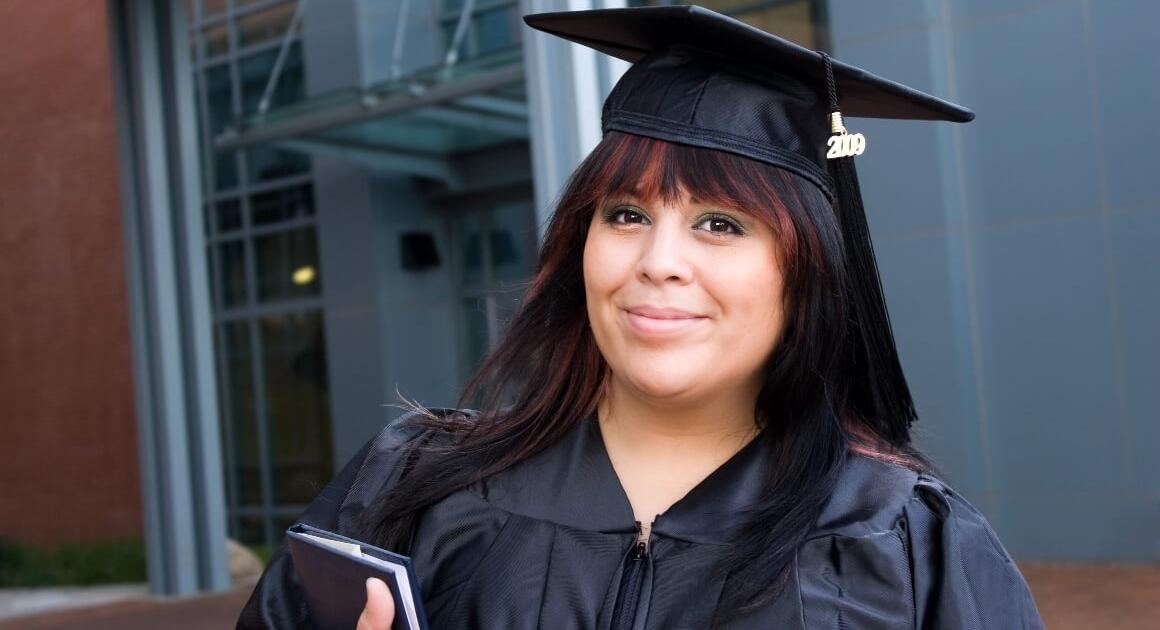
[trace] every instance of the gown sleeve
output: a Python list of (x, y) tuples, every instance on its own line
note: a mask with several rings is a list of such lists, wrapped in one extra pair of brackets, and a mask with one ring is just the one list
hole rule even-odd
[(916, 497), (905, 507), (915, 601), (916, 627), (922, 629), (1040, 629), (1044, 627), (1027, 583), (983, 516), (957, 493), (933, 478), (920, 476), (915, 489)]
[[(297, 521), (342, 534), (349, 534), (359, 514), (376, 495), (397, 481), (407, 444), (416, 439), (424, 439), (425, 433), (402, 425), (405, 417), (390, 424), (358, 451), (335, 477), (314, 499)], [(314, 625), (284, 538), (272, 556), (241, 613), (236, 625), (237, 629), (272, 628), (308, 628)]]

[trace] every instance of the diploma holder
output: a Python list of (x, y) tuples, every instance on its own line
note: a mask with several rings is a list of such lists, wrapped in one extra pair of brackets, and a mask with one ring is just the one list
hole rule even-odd
[(391, 591), (396, 611), (392, 630), (428, 630), (418, 583), (409, 557), (398, 554), (300, 522), (287, 530), (287, 541), (296, 571), (304, 588), (318, 630), (353, 629), (366, 603), (366, 580), (372, 576), (383, 580)]

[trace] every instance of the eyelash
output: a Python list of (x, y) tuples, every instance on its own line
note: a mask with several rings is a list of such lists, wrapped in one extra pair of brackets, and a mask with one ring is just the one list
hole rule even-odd
[[(712, 213), (699, 218), (695, 225), (701, 225), (707, 222), (722, 222), (732, 231), (725, 231), (703, 230), (714, 235), (744, 235), (745, 231), (737, 221), (728, 215)], [(643, 220), (648, 220), (643, 213), (632, 208), (622, 207), (616, 207), (607, 211), (604, 215), (605, 224), (626, 225), (640, 223), (636, 221), (631, 222), (619, 220), (623, 217), (630, 214)]]

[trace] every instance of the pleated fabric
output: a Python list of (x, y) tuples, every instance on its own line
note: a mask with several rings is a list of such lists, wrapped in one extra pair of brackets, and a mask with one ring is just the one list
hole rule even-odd
[[(637, 536), (631, 507), (607, 456), (595, 417), (589, 418), (555, 446), (475, 486), (454, 493), (424, 511), (411, 550), (431, 627), (436, 630), (483, 629), (608, 629)], [(726, 627), (737, 630), (776, 628), (893, 629), (905, 628), (992, 629), (1043, 627), (1027, 584), (983, 516), (941, 480), (869, 458), (850, 456), (835, 491), (809, 539), (798, 550), (789, 584), (779, 599)], [(761, 442), (755, 439), (656, 520), (635, 603), (634, 630), (704, 628), (722, 596), (722, 581), (710, 579), (709, 571), (729, 547), (723, 532), (742, 518), (740, 507), (756, 496), (770, 460)], [(300, 521), (348, 535), (356, 517), (377, 494), (398, 481), (400, 453), (409, 440), (425, 438), (394, 423), (367, 444), (304, 512)], [(308, 628), (313, 623), (290, 557), (283, 547), (275, 553), (238, 620), (238, 628)]]

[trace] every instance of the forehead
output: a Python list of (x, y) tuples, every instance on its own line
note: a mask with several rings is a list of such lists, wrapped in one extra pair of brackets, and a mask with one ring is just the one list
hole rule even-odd
[(703, 191), (692, 192), (683, 182), (679, 182), (674, 186), (664, 186), (657, 183), (638, 180), (635, 184), (628, 186), (622, 186), (609, 191), (609, 197), (624, 200), (630, 200), (652, 204), (668, 204), (673, 205), (680, 204), (701, 205), (707, 203), (719, 202), (723, 199), (713, 199), (714, 196)]

